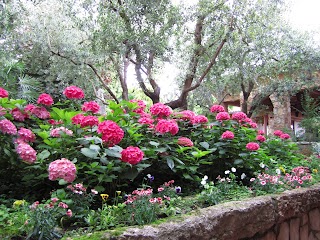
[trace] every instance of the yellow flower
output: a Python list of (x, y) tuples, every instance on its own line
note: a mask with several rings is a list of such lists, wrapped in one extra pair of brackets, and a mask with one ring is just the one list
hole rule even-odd
[(16, 208), (24, 205), (26, 202), (25, 200), (17, 200), (13, 203), (13, 207)]
[(121, 193), (121, 191), (116, 191), (117, 195), (119, 196)]
[(278, 168), (284, 173), (286, 173), (285, 169), (281, 166)]
[(318, 170), (317, 169), (313, 169), (312, 172), (314, 173), (318, 173)]
[(108, 194), (100, 194), (101, 197), (104, 202), (106, 202), (109, 196)]

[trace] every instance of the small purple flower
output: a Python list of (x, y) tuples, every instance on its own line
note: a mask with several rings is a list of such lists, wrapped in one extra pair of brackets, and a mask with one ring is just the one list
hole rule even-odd
[(177, 194), (181, 193), (181, 188), (182, 187), (178, 186), (174, 188), (176, 189), (175, 190)]
[(147, 174), (147, 177), (150, 182), (150, 183), (154, 181), (154, 176), (150, 175), (152, 174)]

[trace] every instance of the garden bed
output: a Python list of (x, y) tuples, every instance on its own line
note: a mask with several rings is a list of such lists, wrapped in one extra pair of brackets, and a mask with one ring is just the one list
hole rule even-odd
[[(148, 240), (155, 239), (159, 240), (200, 239), (204, 240), (209, 239), (229, 240), (232, 239), (254, 239), (258, 240), (277, 239), (318, 239), (315, 237), (320, 235), (320, 216), (319, 212), (320, 206), (320, 184), (318, 184), (307, 188), (303, 188), (286, 191), (280, 194), (257, 197), (241, 201), (233, 201), (194, 211), (190, 214), (186, 215), (174, 220), (170, 219), (164, 223), (149, 225), (141, 227), (133, 227), (127, 228), (118, 236), (114, 236), (121, 232), (118, 230), (108, 231), (104, 233), (92, 234), (80, 237), (83, 239), (97, 239), (138, 240)], [(69, 237), (65, 239), (81, 239), (76, 237), (72, 238)]]

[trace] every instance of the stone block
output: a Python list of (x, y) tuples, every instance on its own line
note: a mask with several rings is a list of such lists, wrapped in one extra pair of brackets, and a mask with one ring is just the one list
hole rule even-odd
[(309, 235), (308, 240), (318, 240), (313, 233), (314, 232), (310, 232)]
[(309, 213), (310, 228), (313, 230), (318, 231), (320, 231), (320, 213), (318, 208), (311, 210)]
[(302, 226), (300, 227), (300, 231), (299, 236), (300, 236), (300, 240), (303, 240), (308, 239), (309, 231), (309, 226), (307, 225)]
[(285, 222), (281, 223), (279, 231), (277, 238), (277, 240), (290, 240), (290, 231), (288, 222)]
[(261, 238), (258, 240), (276, 240), (276, 234), (272, 231), (270, 231)]
[(299, 238), (300, 222), (300, 218), (293, 218), (295, 219), (291, 219), (290, 222), (289, 227), (290, 225), (290, 240), (300, 240)]
[(309, 221), (308, 214), (309, 213), (306, 213), (302, 215), (300, 223), (300, 226), (305, 226), (303, 225), (308, 224)]

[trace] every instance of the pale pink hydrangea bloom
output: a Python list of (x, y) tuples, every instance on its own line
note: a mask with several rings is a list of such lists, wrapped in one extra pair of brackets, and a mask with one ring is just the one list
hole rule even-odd
[(180, 119), (187, 121), (187, 120), (192, 121), (192, 120), (196, 115), (193, 111), (187, 110), (183, 110), (185, 111), (182, 111), (174, 114), (177, 115), (178, 115)]
[(15, 108), (11, 110), (11, 113), (14, 119), (14, 120), (22, 122), (25, 121), (26, 118), (28, 118), (28, 114), (21, 112), (20, 109), (16, 108)]
[(193, 146), (193, 142), (191, 141), (192, 140), (186, 137), (180, 137), (177, 142), (177, 144), (182, 146), (191, 147)]
[(134, 109), (133, 112), (140, 114), (144, 113), (144, 110), (146, 106), (145, 102), (143, 100), (139, 100), (133, 99), (134, 100), (130, 100), (130, 102), (135, 103), (139, 104), (138, 105), (138, 108)]
[(286, 133), (284, 133), (280, 135), (280, 138), (283, 139), (289, 139), (290, 137), (290, 135)]
[(5, 115), (7, 111), (5, 107), (4, 109), (1, 105), (0, 107), (0, 116), (1, 116)]
[(49, 179), (53, 181), (59, 179), (63, 179), (67, 182), (72, 182), (75, 180), (76, 176), (76, 167), (74, 163), (73, 163), (69, 160), (65, 158), (61, 158), (54, 161), (49, 164), (48, 173), (49, 171)]
[(41, 119), (49, 119), (50, 117), (50, 112), (44, 107), (36, 107), (32, 109), (31, 112), (32, 114)]
[(30, 130), (25, 128), (21, 127), (18, 132), (19, 139), (25, 142), (34, 142), (36, 138), (35, 134)]
[(6, 134), (13, 135), (17, 134), (17, 129), (15, 125), (9, 120), (5, 119), (1, 120), (0, 121), (0, 130), (1, 132)]
[(17, 145), (16, 149), (16, 153), (17, 152), (19, 156), (24, 162), (32, 164), (33, 163), (36, 161), (36, 155), (37, 153), (29, 144), (21, 142)]
[(50, 136), (53, 137), (60, 137), (62, 132), (63, 132), (68, 135), (71, 136), (73, 135), (73, 131), (66, 128), (62, 126), (62, 127), (55, 128), (50, 131)]

